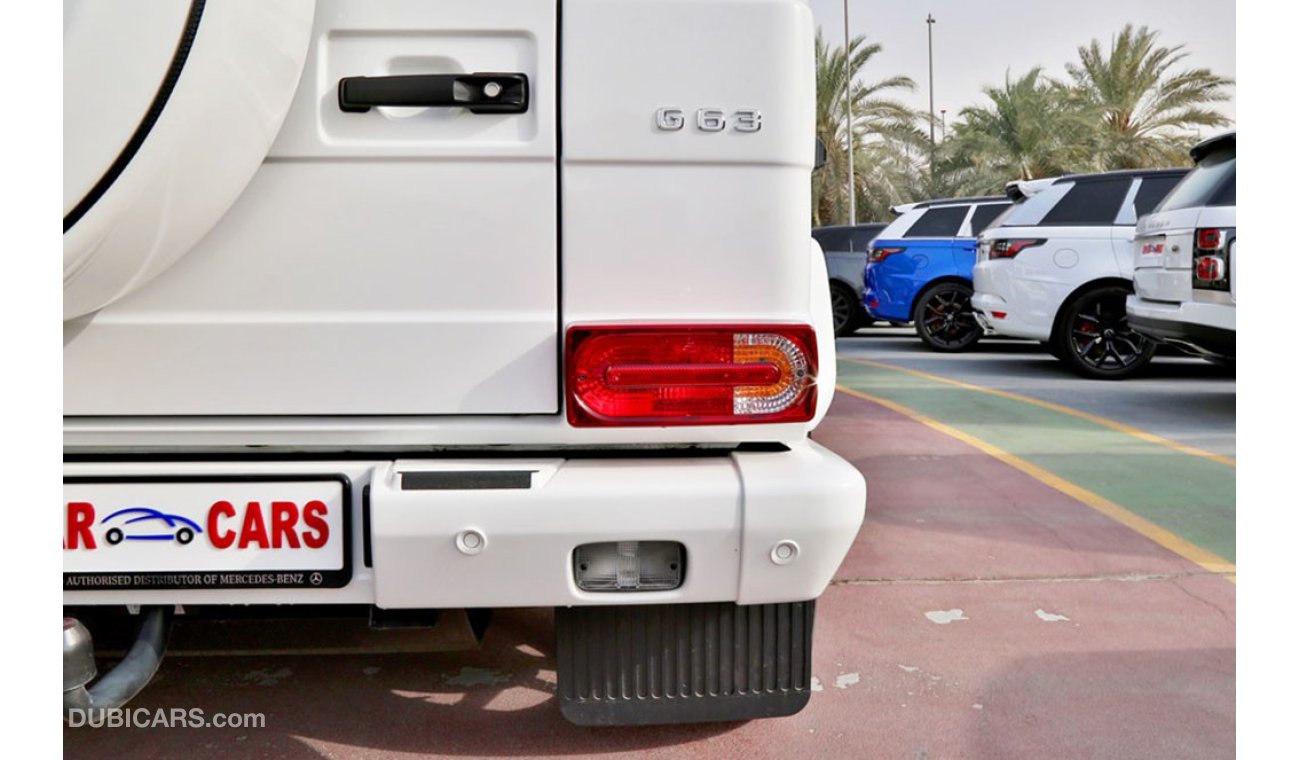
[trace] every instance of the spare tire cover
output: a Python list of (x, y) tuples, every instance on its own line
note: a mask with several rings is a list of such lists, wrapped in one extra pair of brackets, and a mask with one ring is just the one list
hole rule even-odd
[(64, 0), (64, 320), (98, 310), (160, 274), (199, 240), (234, 202), (265, 158), (287, 112), (305, 61), (314, 13), (314, 0), (259, 0), (255, 2), (124, 0)]

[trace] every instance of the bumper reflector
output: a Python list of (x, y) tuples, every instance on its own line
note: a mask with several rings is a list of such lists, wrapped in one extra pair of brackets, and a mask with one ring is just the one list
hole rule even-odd
[(582, 591), (599, 592), (658, 591), (677, 589), (683, 581), (685, 551), (683, 545), (676, 542), (654, 541), (622, 541), (585, 544), (578, 547), (574, 553), (573, 568), (576, 584)]

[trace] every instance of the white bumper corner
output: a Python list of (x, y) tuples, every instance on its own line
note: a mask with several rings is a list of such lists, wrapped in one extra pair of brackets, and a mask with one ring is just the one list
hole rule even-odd
[[(972, 298), (972, 306), (975, 310), (977, 320), (983, 327), (1003, 336), (1041, 340), (1048, 340), (1050, 336), (1050, 323), (1045, 327), (1022, 319), (1019, 314), (1008, 305), (1007, 301), (998, 296), (977, 291)], [(1000, 318), (994, 317), (994, 311), (1004, 315)]]

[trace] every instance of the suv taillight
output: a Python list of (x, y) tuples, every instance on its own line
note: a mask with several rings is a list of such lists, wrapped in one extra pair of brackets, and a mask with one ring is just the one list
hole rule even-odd
[(577, 427), (624, 426), (659, 426), (794, 422), (810, 421), (815, 411), (817, 362), (815, 333), (809, 325), (761, 325), (577, 326), (569, 328), (566, 338), (566, 402), (568, 422)]
[(1208, 228), (1200, 228), (1195, 231), (1193, 259), (1193, 289), (1226, 291), (1230, 290), (1227, 243), (1231, 235), (1232, 229)]
[(1203, 250), (1210, 251), (1219, 250), (1222, 246), (1224, 238), (1223, 231), (1216, 228), (1201, 228), (1196, 231), (1196, 246), (1198, 250)]
[(1014, 258), (1019, 253), (1025, 249), (1042, 245), (1047, 241), (1044, 239), (999, 239), (993, 241), (989, 249), (989, 260)]
[(895, 254), (903, 252), (905, 248), (898, 247), (896, 248), (871, 248), (868, 259), (869, 263), (878, 263)]

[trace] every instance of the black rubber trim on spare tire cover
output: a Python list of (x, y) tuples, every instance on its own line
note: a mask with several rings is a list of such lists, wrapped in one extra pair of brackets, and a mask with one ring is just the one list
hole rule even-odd
[(127, 143), (106, 172), (87, 194), (63, 219), (63, 232), (65, 233), (80, 220), (109, 189), (134, 157), (160, 116), (178, 80), (187, 59), (198, 30), (206, 0), (192, 0), (184, 29), (166, 74), (146, 114)]

